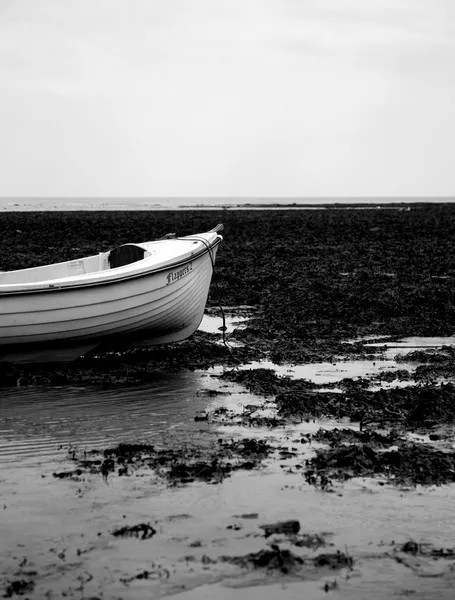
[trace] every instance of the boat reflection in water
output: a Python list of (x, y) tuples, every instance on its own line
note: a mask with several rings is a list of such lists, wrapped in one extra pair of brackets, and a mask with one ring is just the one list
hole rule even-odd
[(212, 378), (202, 371), (157, 375), (155, 381), (146, 385), (108, 389), (100, 389), (94, 386), (86, 387), (39, 387), (3, 389), (0, 399), (0, 464), (27, 462), (31, 459), (38, 463), (56, 456), (60, 446), (71, 446), (89, 449), (116, 445), (121, 442), (135, 442), (153, 439), (175, 429), (193, 431), (201, 426), (194, 422), (194, 414), (205, 409), (211, 400), (201, 390), (210, 386), (220, 385)]

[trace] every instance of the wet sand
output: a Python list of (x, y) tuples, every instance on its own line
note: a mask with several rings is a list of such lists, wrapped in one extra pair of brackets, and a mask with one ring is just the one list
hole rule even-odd
[[(175, 230), (183, 234), (227, 219), (226, 239), (220, 253), (206, 320), (193, 339), (170, 348), (109, 354), (70, 365), (29, 368), (1, 364), (0, 425), (1, 592), (7, 597), (52, 598), (226, 598), (359, 598), (452, 598), (455, 574), (454, 479), (454, 363), (450, 250), (455, 229), (455, 208), (421, 207), (410, 212), (367, 211), (339, 217), (330, 212), (260, 214), (168, 213), (150, 214), (145, 236)], [(8, 233), (3, 246), (4, 267), (27, 266), (30, 259), (43, 263), (57, 250), (62, 259), (95, 245), (95, 230), (104, 224), (105, 242), (124, 242), (143, 221), (129, 214), (74, 216), (81, 235), (76, 249), (69, 216), (3, 213), (0, 222)], [(227, 348), (222, 342), (216, 307), (219, 295), (224, 305), (249, 305), (228, 311)], [(49, 250), (47, 234), (51, 221), (63, 235)], [(251, 230), (265, 235), (257, 250), (246, 237)], [(41, 224), (40, 235), (24, 240)]]

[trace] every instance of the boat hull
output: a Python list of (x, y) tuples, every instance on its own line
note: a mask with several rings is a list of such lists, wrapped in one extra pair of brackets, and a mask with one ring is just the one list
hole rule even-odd
[(0, 359), (17, 362), (56, 361), (72, 360), (103, 342), (118, 344), (140, 342), (147, 345), (165, 344), (186, 339), (198, 328), (203, 316), (209, 290), (215, 257), (221, 235), (217, 241), (205, 252), (157, 271), (143, 272), (138, 276), (79, 287), (37, 291), (30, 293), (0, 297), (1, 314), (0, 321)]

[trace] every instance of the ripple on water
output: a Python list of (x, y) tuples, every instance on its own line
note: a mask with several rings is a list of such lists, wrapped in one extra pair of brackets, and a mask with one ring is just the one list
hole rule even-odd
[(22, 388), (3, 390), (0, 400), (0, 463), (10, 463), (34, 457), (38, 460), (43, 457), (54, 455), (60, 445), (70, 445), (95, 448), (128, 440), (148, 439), (180, 427), (193, 428), (193, 418), (196, 411), (204, 410), (210, 402), (208, 398), (197, 394), (198, 390), (220, 384), (203, 373), (192, 372), (159, 375), (154, 382), (141, 386), (107, 389), (100, 389), (96, 387)]

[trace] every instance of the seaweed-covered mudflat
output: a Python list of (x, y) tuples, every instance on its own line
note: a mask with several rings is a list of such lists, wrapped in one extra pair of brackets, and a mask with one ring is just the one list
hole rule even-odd
[(265, 593), (284, 598), (354, 598), (451, 597), (455, 578), (455, 528), (453, 521), (455, 466), (455, 308), (454, 275), (455, 205), (418, 205), (361, 209), (120, 212), (0, 213), (0, 271), (87, 256), (124, 242), (153, 240), (169, 232), (186, 235), (224, 223), (224, 241), (219, 252), (203, 327), (190, 339), (177, 344), (147, 349), (106, 348), (70, 364), (24, 366), (0, 363), (0, 502), (6, 526), (2, 528), (0, 592), (6, 597), (131, 598), (257, 598)]

